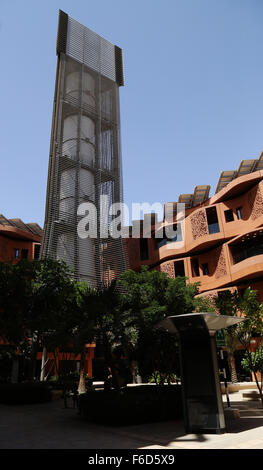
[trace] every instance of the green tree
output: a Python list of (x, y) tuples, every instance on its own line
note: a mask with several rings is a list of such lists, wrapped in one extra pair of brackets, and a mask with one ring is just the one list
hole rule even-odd
[(169, 379), (172, 373), (178, 374), (179, 367), (178, 362), (178, 342), (176, 337), (156, 328), (159, 322), (168, 316), (193, 312), (197, 308), (204, 306), (204, 301), (195, 299), (198, 289), (198, 284), (187, 284), (185, 277), (178, 277), (174, 279), (169, 278), (166, 273), (151, 271), (144, 265), (139, 273), (129, 270), (122, 274), (118, 280), (118, 285), (121, 290), (121, 299), (119, 311), (119, 320), (122, 327), (122, 335), (129, 347), (127, 348), (132, 359), (138, 360), (142, 375), (149, 378), (156, 371)]
[(31, 263), (33, 273), (29, 295), (29, 308), (27, 316), (27, 327), (29, 334), (32, 339), (32, 348), (31, 355), (32, 359), (31, 376), (35, 378), (36, 356), (38, 350), (46, 348), (49, 349), (52, 343), (54, 347), (54, 340), (66, 323), (69, 330), (69, 323), (73, 321), (71, 311), (75, 298), (75, 283), (77, 282), (72, 279), (71, 272), (68, 267), (64, 262), (50, 259), (36, 260)]
[(263, 407), (263, 346), (261, 345), (256, 349), (255, 353), (254, 351), (246, 351), (245, 356), (242, 361), (241, 364), (244, 370), (245, 370), (251, 373), (251, 371), (258, 371), (256, 372), (260, 374), (260, 381), (257, 382), (257, 384), (261, 400)]
[(194, 312), (200, 313), (203, 312), (207, 312), (214, 313), (215, 311), (215, 305), (213, 301), (212, 301), (207, 297), (198, 297), (198, 296), (194, 298)]
[[(76, 300), (76, 282), (72, 278), (71, 273), (65, 263), (48, 259), (31, 262), (24, 260), (14, 265), (10, 264), (0, 264), (0, 337), (14, 349), (14, 358), (18, 352), (30, 358), (31, 362), (30, 379), (35, 377), (36, 356), (38, 350), (54, 348), (59, 346), (58, 338), (62, 342), (62, 333), (70, 332), (75, 325), (74, 315)], [(63, 343), (68, 340), (68, 336), (64, 334)]]
[(263, 337), (263, 304), (260, 304), (257, 297), (257, 291), (248, 287), (242, 296), (236, 292), (232, 293), (228, 291), (221, 293), (216, 300), (216, 305), (221, 314), (230, 315), (238, 315), (244, 317), (244, 321), (234, 326), (227, 329), (225, 334), (227, 350), (230, 358), (229, 361), (232, 380), (235, 379), (234, 356), (234, 352), (240, 344), (245, 352), (245, 358), (246, 370), (248, 370), (254, 375), (263, 405), (262, 385), (258, 379), (257, 374), (257, 369), (259, 362), (257, 359), (257, 351), (260, 346), (260, 340), (257, 344), (256, 351), (252, 351), (251, 346), (251, 342), (254, 337)]
[[(95, 339), (97, 330), (98, 314), (98, 292), (85, 283), (75, 283), (75, 290), (74, 305), (71, 309), (72, 321), (71, 325), (66, 325), (67, 334), (69, 333), (70, 337), (67, 341), (72, 344), (73, 349), (76, 355), (80, 354), (80, 376), (78, 388), (79, 393), (86, 393), (85, 374), (85, 368), (86, 346), (88, 343), (92, 343)], [(65, 328), (62, 334), (62, 338), (65, 338)]]
[(237, 307), (240, 313), (245, 317), (246, 321), (239, 324), (237, 329), (240, 342), (244, 346), (246, 350), (250, 350), (250, 343), (252, 338), (256, 336), (263, 336), (263, 304), (260, 304), (258, 300), (257, 291), (250, 288), (250, 287), (245, 290), (243, 296), (237, 296)]
[(109, 370), (112, 376), (112, 384), (115, 389), (119, 389), (129, 381), (128, 373), (129, 369), (128, 365), (129, 359), (132, 334), (130, 329), (131, 323), (125, 311), (121, 307), (121, 298), (119, 290), (114, 280), (109, 286), (97, 290), (97, 300), (96, 307), (97, 325), (96, 338), (101, 344), (103, 349), (106, 366), (105, 374), (108, 375)]
[[(28, 333), (27, 322), (30, 302), (29, 301), (31, 289), (31, 282), (33, 274), (32, 265), (23, 260), (19, 263), (14, 265), (4, 263), (0, 263), (0, 336), (5, 345), (8, 346), (8, 351), (13, 360), (13, 370), (17, 369), (18, 359), (18, 355), (23, 355), (30, 358), (30, 353), (31, 347)], [(16, 373), (11, 380), (17, 381), (18, 377), (18, 369)]]
[[(224, 331), (225, 341), (225, 347), (227, 352), (228, 362), (231, 377), (231, 381), (236, 384), (238, 381), (236, 369), (235, 352), (241, 345), (239, 337), (239, 329), (235, 325), (228, 328)], [(236, 291), (232, 292), (228, 290), (221, 292), (215, 299), (215, 305), (220, 314), (230, 316), (237, 316), (238, 312), (238, 304), (240, 303), (240, 299), (238, 294)]]
[[(39, 341), (46, 350), (52, 351), (54, 355), (68, 351), (73, 352), (76, 358), (80, 354), (80, 376), (78, 390), (80, 394), (86, 392), (85, 379), (85, 369), (86, 345), (94, 340), (96, 332), (97, 318), (97, 291), (84, 282), (78, 282), (73, 279), (67, 267), (64, 263), (57, 264), (49, 260), (45, 260), (34, 281), (33, 302), (34, 307), (32, 310), (40, 311), (37, 322), (33, 321), (34, 331), (37, 331)], [(42, 296), (45, 301), (41, 302)]]
[[(257, 372), (258, 372), (259, 360), (261, 353), (261, 345), (263, 334), (263, 304), (260, 304), (257, 297), (257, 291), (252, 289), (250, 287), (245, 290), (243, 295), (238, 300), (238, 309), (245, 318), (246, 320), (240, 323), (237, 329), (238, 333), (238, 337), (246, 352), (246, 359), (250, 369), (250, 371), (254, 376), (261, 399), (262, 405), (263, 407), (262, 380), (262, 375), (261, 378), (261, 383), (258, 379)], [(256, 345), (255, 351), (252, 350), (251, 345), (251, 340), (256, 337), (260, 338)]]

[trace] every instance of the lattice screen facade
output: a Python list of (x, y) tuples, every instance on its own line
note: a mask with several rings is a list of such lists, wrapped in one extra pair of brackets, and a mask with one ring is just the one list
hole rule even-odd
[[(52, 127), (44, 231), (41, 256), (64, 260), (72, 270), (76, 279), (85, 281), (94, 286), (106, 285), (128, 266), (124, 239), (100, 238), (100, 195), (108, 195), (109, 204), (123, 201), (120, 135), (119, 88), (123, 84), (122, 51), (117, 47), (60, 11), (57, 44), (57, 68)], [(97, 224), (98, 234), (97, 238), (79, 238), (77, 228), (80, 218), (77, 214), (79, 205), (84, 202), (93, 202), (97, 210)]]

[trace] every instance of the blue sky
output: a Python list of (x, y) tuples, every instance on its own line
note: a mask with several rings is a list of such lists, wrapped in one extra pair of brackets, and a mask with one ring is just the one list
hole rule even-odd
[(123, 168), (125, 202), (130, 206), (132, 202), (176, 201), (180, 193), (191, 193), (197, 184), (211, 184), (213, 194), (221, 171), (236, 169), (242, 159), (258, 158), (263, 148), (263, 43), (262, 38), (263, 0), (95, 0), (45, 0), (0, 0), (0, 49), (2, 65), (0, 79), (1, 125), (0, 129), (1, 157), (0, 211), (8, 218), (19, 217), (26, 222), (36, 221), (43, 226), (52, 110), (56, 64), (56, 43), (58, 10), (62, 9), (72, 17), (123, 49), (125, 77), (125, 87), (120, 88)]

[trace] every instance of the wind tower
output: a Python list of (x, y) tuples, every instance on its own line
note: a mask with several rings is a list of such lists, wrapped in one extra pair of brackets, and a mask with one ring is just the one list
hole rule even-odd
[[(60, 10), (57, 40), (57, 66), (51, 136), (44, 230), (41, 257), (64, 260), (73, 271), (74, 278), (83, 280), (95, 287), (107, 284), (126, 268), (125, 241), (121, 238), (109, 238), (105, 236), (105, 227), (102, 236), (100, 226), (102, 209), (101, 196), (107, 196), (109, 205), (123, 201), (121, 148), (120, 135), (119, 87), (124, 85), (123, 73), (122, 50), (79, 23)], [(78, 207), (84, 202), (92, 202), (96, 208), (96, 216), (97, 234), (96, 238), (79, 238), (77, 228), (81, 218), (78, 214)], [(104, 224), (109, 225), (112, 219), (110, 215)]]

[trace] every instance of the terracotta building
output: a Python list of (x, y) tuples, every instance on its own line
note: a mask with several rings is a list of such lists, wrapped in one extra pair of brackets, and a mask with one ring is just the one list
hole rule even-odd
[(20, 219), (7, 219), (0, 213), (0, 262), (10, 262), (15, 263), (22, 259), (26, 259), (31, 260), (39, 258), (42, 233), (41, 227), (35, 223), (25, 223)]
[[(178, 221), (176, 214), (170, 221), (156, 224), (152, 221), (151, 238), (128, 238), (127, 242), (131, 269), (138, 270), (141, 265), (147, 265), (151, 268), (168, 273), (170, 277), (181, 276), (186, 276), (190, 282), (200, 282), (200, 295), (214, 295), (217, 291), (228, 288), (242, 290), (249, 286), (258, 290), (259, 300), (263, 302), (263, 152), (258, 160), (243, 160), (237, 171), (228, 171), (222, 172), (214, 195), (209, 197), (210, 186), (197, 186), (192, 194), (184, 194), (179, 196), (178, 203), (185, 203), (185, 216), (184, 221)], [(161, 238), (156, 238), (155, 232), (159, 232), (163, 227), (172, 223), (177, 235), (173, 239)], [(135, 220), (133, 224), (139, 223)]]

